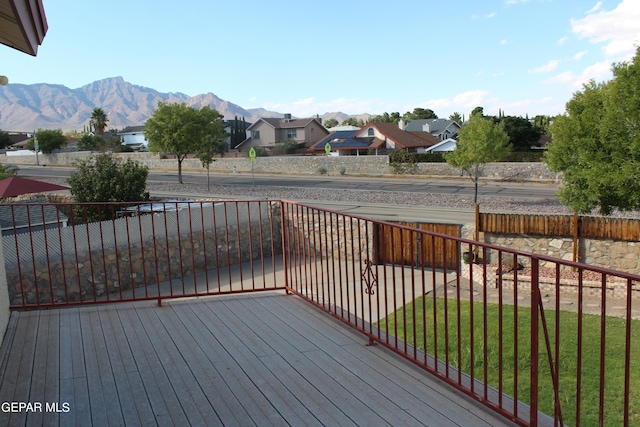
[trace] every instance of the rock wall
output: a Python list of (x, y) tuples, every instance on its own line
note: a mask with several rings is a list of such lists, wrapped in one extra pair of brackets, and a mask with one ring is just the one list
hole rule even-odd
[(289, 243), (293, 247), (300, 247), (309, 255), (326, 259), (339, 259), (358, 262), (375, 258), (374, 238), (373, 233), (373, 224), (368, 221), (339, 217), (335, 214), (326, 215), (321, 212), (307, 211), (296, 211), (285, 214), (289, 222), (286, 229), (291, 231), (288, 235)]
[[(224, 173), (252, 173), (265, 173), (296, 175), (321, 175), (325, 173), (332, 176), (347, 175), (379, 176), (396, 174), (389, 164), (388, 156), (286, 156), (258, 157), (253, 163), (246, 157), (234, 154), (216, 159), (210, 166), (211, 172)], [(485, 167), (483, 176), (488, 179), (518, 181), (557, 181), (557, 176), (548, 169), (545, 163), (489, 163)], [(156, 170), (177, 171), (177, 159), (162, 159), (157, 155), (148, 153), (116, 153), (117, 157), (124, 159), (130, 158), (146, 165), (151, 169)], [(457, 178), (462, 176), (461, 171), (444, 163), (418, 163), (409, 175)], [(50, 166), (72, 166), (75, 160), (88, 158), (91, 154), (87, 152), (69, 152), (65, 153), (39, 155), (39, 164)], [(0, 164), (35, 165), (35, 156), (0, 156)], [(184, 171), (205, 171), (200, 161), (194, 158), (186, 158), (182, 166)]]
[[(96, 241), (88, 250), (57, 256), (48, 256), (35, 261), (7, 264), (6, 270), (9, 298), (11, 305), (37, 304), (41, 303), (91, 301), (109, 298), (119, 298), (120, 291), (150, 286), (169, 280), (185, 278), (204, 271), (216, 269), (282, 253), (279, 204), (275, 203), (271, 207), (273, 218), (263, 218), (262, 223), (254, 221), (208, 229), (203, 233), (191, 233), (188, 228), (176, 235), (160, 235), (155, 237), (147, 234), (142, 241), (133, 239), (108, 248)], [(12, 235), (4, 238), (13, 240)]]
[[(578, 242), (579, 246), (577, 261), (588, 264), (634, 274), (640, 274), (640, 246), (639, 242), (616, 241), (604, 239), (590, 239), (580, 238)], [(558, 258), (573, 261), (573, 238), (498, 235), (485, 233), (484, 241), (491, 244)]]

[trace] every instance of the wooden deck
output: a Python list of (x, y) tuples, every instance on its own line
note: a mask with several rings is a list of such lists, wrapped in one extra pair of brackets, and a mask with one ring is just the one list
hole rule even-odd
[[(0, 425), (105, 426), (109, 425), (244, 426), (318, 425), (335, 426), (364, 425), (494, 426), (512, 425), (381, 346), (367, 347), (365, 337), (295, 296), (270, 292), (165, 301), (161, 307), (150, 301), (49, 310), (14, 312), (0, 352)], [(6, 402), (30, 403), (30, 407), (11, 413)]]

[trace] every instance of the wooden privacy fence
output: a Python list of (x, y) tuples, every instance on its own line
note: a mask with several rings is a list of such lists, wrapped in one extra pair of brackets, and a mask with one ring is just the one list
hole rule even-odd
[[(377, 259), (379, 263), (390, 263), (408, 265), (419, 267), (430, 267), (443, 268), (446, 264), (446, 268), (457, 268), (457, 246), (451, 241), (427, 234), (405, 229), (398, 228), (378, 223), (376, 235)], [(460, 237), (460, 225), (427, 223), (397, 222), (397, 224), (446, 235)]]
[(623, 241), (640, 241), (640, 220), (632, 219), (596, 217), (569, 215), (540, 215), (485, 213), (479, 213), (479, 231), (498, 234), (513, 234), (547, 236), (592, 238), (599, 239), (607, 239)]

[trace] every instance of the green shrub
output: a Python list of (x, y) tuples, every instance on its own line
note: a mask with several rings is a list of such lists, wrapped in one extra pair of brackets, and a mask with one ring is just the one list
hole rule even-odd
[(295, 140), (291, 139), (288, 139), (283, 141), (276, 143), (274, 150), (274, 151), (281, 152), (288, 154), (294, 154), (298, 148), (298, 144)]
[[(149, 194), (146, 190), (146, 181), (148, 174), (148, 168), (130, 159), (123, 162), (109, 154), (100, 154), (100, 155), (76, 162), (77, 169), (72, 172), (68, 182), (70, 186), (70, 191), (76, 203), (117, 202), (128, 202), (145, 201), (149, 199)], [(77, 219), (91, 221), (99, 220), (103, 218), (111, 218), (120, 207), (116, 205), (98, 205), (86, 207), (82, 206), (75, 212)]]
[(501, 161), (506, 162), (541, 162), (544, 154), (545, 150), (537, 150), (535, 151), (515, 151), (511, 153), (505, 158)]
[(319, 174), (323, 175), (327, 174), (328, 171), (326, 167), (322, 166), (318, 168), (317, 171)]
[(426, 153), (409, 153), (403, 150), (393, 152), (389, 155), (389, 159), (390, 163), (423, 163), (436, 162), (441, 163), (446, 161), (444, 157), (444, 153), (440, 152)]
[(416, 159), (411, 153), (409, 153), (405, 150), (398, 150), (400, 151), (395, 151), (389, 154), (389, 161), (392, 168), (395, 174), (400, 174), (413, 173), (417, 170)]
[(342, 165), (339, 169), (339, 171), (340, 175), (344, 175), (346, 172), (346, 168), (343, 166)]

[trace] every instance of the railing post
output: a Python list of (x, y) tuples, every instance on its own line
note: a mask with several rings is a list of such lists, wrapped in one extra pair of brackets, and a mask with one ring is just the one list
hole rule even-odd
[(538, 389), (539, 367), (539, 315), (538, 311), (540, 306), (539, 277), (539, 260), (533, 256), (531, 259), (531, 294), (530, 299), (531, 303), (530, 310), (530, 323), (530, 346), (531, 350), (530, 359), (530, 425), (535, 427), (538, 423)]
[(285, 203), (282, 199), (280, 202), (280, 212), (281, 230), (283, 266), (284, 276), (284, 285), (286, 290), (285, 293), (290, 294), (288, 289), (289, 285), (288, 259), (287, 255), (288, 247), (288, 242), (286, 236), (287, 232), (286, 228), (285, 211)]

